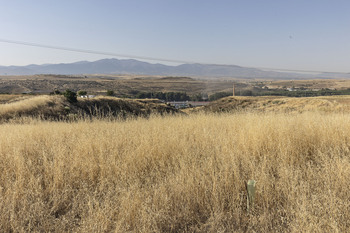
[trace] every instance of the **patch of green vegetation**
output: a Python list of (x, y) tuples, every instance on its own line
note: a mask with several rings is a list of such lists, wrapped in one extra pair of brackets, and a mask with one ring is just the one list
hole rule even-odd
[(232, 96), (232, 93), (230, 92), (218, 92), (216, 93), (215, 93), (209, 96), (209, 100), (212, 101), (218, 100), (218, 99), (230, 96)]
[(72, 91), (68, 89), (63, 93), (64, 97), (66, 97), (67, 101), (71, 103), (76, 103), (77, 101), (77, 96), (76, 92)]
[(168, 101), (184, 101), (191, 100), (190, 96), (189, 96), (184, 92), (139, 92), (141, 93), (137, 93), (135, 97), (139, 99), (153, 98)]
[(114, 96), (115, 94), (113, 90), (107, 90), (106, 95), (109, 96)]
[(81, 90), (80, 90), (76, 93), (80, 96), (84, 96), (87, 95), (87, 91)]

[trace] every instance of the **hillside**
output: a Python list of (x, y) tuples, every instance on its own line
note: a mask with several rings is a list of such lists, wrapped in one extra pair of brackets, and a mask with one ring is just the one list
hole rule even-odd
[(105, 94), (106, 90), (112, 90), (119, 96), (126, 96), (134, 95), (141, 92), (185, 92), (188, 94), (208, 93), (208, 94), (220, 91), (232, 91), (232, 87), (233, 81), (219, 80), (212, 81), (206, 80), (200, 80), (187, 77), (170, 77), (154, 76), (150, 77), (146, 76), (95, 75), (84, 76), (84, 75), (71, 76), (67, 75), (33, 75), (31, 76), (0, 76), (0, 94), (20, 94), (25, 93), (44, 94), (48, 94), (54, 90), (64, 91), (68, 89), (76, 91), (80, 90), (84, 90), (91, 94)]
[(265, 97), (238, 97), (240, 96), (232, 97), (232, 96), (217, 100), (212, 102), (208, 105), (198, 108), (194, 109), (193, 112), (203, 111), (206, 112), (237, 112), (244, 111), (267, 112), (296, 113), (311, 111), (334, 112), (350, 112), (350, 96), (341, 96), (319, 97), (303, 97), (299, 98), (287, 97), (273, 97), (269, 96)]
[(338, 74), (328, 73), (312, 74), (285, 72), (268, 71), (262, 69), (245, 67), (234, 65), (199, 64), (183, 64), (175, 66), (172, 66), (160, 64), (153, 64), (132, 59), (124, 60), (126, 59), (101, 59), (103, 60), (91, 61), (83, 61), (72, 63), (51, 64), (20, 66), (0, 66), (0, 75), (23, 75), (46, 74), (64, 74), (68, 75), (79, 74), (123, 74), (146, 75), (162, 75), (189, 76), (208, 77), (212, 78), (219, 77), (231, 77), (249, 79), (263, 78), (266, 79), (297, 79), (314, 78), (318, 77), (325, 78), (330, 78), (334, 77), (341, 78), (349, 78), (350, 74)]
[(152, 114), (160, 114), (177, 113), (177, 110), (164, 104), (158, 100), (139, 100), (123, 99), (111, 97), (97, 97), (90, 99), (86, 99), (78, 98), (78, 103), (70, 103), (62, 96), (49, 96), (45, 95), (32, 97), (28, 96), (14, 96), (7, 95), (3, 96), (0, 96), (0, 100), (7, 103), (0, 104), (0, 122), (19, 119), (23, 119), (23, 117), (56, 120), (76, 119), (90, 117), (106, 118), (113, 117), (121, 118), (130, 117), (146, 117)]
[(78, 102), (73, 104), (68, 102), (63, 96), (55, 96), (43, 95), (39, 96), (19, 95), (0, 95), (0, 122), (17, 119), (30, 118), (36, 118), (56, 120), (61, 120), (96, 117), (99, 118), (110, 118), (142, 117), (146, 117), (152, 114), (171, 114), (184, 112), (190, 114), (202, 112), (211, 113), (218, 113), (229, 112), (233, 113), (242, 112), (268, 112), (291, 113), (314, 112), (333, 112), (350, 113), (350, 96), (317, 97), (299, 98), (275, 97), (238, 97), (240, 96), (222, 98), (205, 106), (187, 109), (180, 111), (155, 99), (126, 99), (111, 97), (97, 97), (88, 99), (78, 98)]

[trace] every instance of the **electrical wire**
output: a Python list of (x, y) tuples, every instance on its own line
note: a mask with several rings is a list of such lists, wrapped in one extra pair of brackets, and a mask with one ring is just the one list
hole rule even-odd
[[(115, 57), (129, 58), (146, 60), (166, 62), (174, 63), (187, 64), (215, 65), (224, 66), (230, 66), (230, 64), (218, 64), (202, 63), (198, 62), (181, 60), (160, 58), (144, 56), (140, 56), (127, 54), (123, 54), (93, 50), (74, 48), (59, 46), (49, 45), (38, 43), (29, 42), (13, 40), (6, 39), (0, 38), (0, 42), (20, 45), (51, 49), (66, 51), (84, 53), (99, 55), (103, 55)], [(292, 72), (315, 73), (324, 73), (345, 74), (350, 74), (350, 73), (344, 72), (323, 71), (311, 70), (286, 69), (277, 68), (257, 67), (243, 67), (246, 68), (250, 68), (255, 69), (275, 71), (288, 72)]]
[(141, 56), (126, 54), (121, 54), (117, 53), (100, 51), (84, 49), (66, 47), (50, 45), (36, 43), (21, 41), (13, 40), (1, 39), (0, 37), (0, 42), (13, 44), (29, 46), (43, 48), (53, 49), (67, 51), (85, 53), (99, 55), (103, 55), (117, 57), (129, 58), (133, 58), (145, 60), (159, 61), (177, 63), (191, 64), (196, 62), (194, 62), (171, 59), (158, 58), (145, 56)]

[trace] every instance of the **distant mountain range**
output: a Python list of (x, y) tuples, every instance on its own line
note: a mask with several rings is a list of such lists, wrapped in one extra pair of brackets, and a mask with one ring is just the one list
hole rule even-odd
[(34, 65), (20, 66), (0, 66), (0, 75), (23, 75), (46, 74), (60, 74), (65, 75), (88, 74), (125, 74), (148, 75), (181, 76), (196, 76), (212, 78), (217, 77), (251, 78), (287, 79), (318, 78), (350, 78), (350, 74), (330, 73), (311, 74), (267, 71), (254, 68), (249, 68), (233, 65), (219, 65), (197, 64), (184, 64), (176, 66), (171, 66), (160, 64), (153, 64), (132, 59), (125, 60), (113, 59), (103, 59), (101, 60), (91, 62), (87, 61), (83, 61), (72, 63), (70, 63)]

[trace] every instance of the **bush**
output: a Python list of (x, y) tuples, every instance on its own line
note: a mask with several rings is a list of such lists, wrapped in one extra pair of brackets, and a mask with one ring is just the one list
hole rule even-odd
[(87, 95), (87, 91), (80, 90), (79, 92), (78, 90), (78, 96), (83, 96)]
[(109, 96), (114, 96), (114, 94), (115, 94), (113, 90), (107, 90), (106, 95)]
[(67, 89), (63, 94), (70, 103), (74, 103), (77, 102), (77, 96), (76, 92), (70, 91), (72, 90)]
[(190, 100), (190, 97), (184, 92), (139, 92), (136, 96), (136, 98), (141, 99), (150, 98), (154, 98), (167, 101), (185, 101)]

